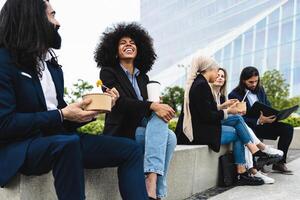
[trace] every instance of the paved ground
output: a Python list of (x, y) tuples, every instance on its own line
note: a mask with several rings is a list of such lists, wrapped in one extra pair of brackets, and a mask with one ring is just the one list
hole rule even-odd
[(277, 200), (283, 200), (281, 199), (290, 200), (300, 200), (300, 150), (291, 150), (288, 161), (288, 168), (294, 171), (294, 175), (284, 175), (276, 173), (273, 173), (269, 166), (269, 171), (268, 175), (276, 180), (275, 184), (271, 185), (255, 186), (242, 186), (227, 188), (219, 188), (217, 187), (195, 195), (185, 200), (207, 200), (205, 199), (214, 200), (238, 200), (242, 199), (253, 200), (270, 200), (268, 199)]

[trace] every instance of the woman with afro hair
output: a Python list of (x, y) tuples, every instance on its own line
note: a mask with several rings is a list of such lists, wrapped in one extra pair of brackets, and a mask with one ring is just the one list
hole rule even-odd
[(160, 199), (166, 196), (167, 190), (166, 177), (170, 162), (177, 142), (176, 137), (173, 131), (169, 130), (167, 122), (173, 118), (175, 114), (174, 110), (168, 105), (157, 102), (153, 102), (147, 101), (147, 85), (150, 79), (147, 75), (155, 61), (156, 55), (153, 46), (152, 39), (146, 31), (137, 23), (121, 23), (107, 29), (103, 34), (95, 53), (95, 59), (99, 68), (101, 67), (100, 78), (107, 87), (111, 88), (115, 87), (120, 92), (120, 97), (110, 113), (106, 115), (104, 133), (111, 135), (132, 138), (144, 146), (144, 171), (146, 175), (146, 185), (148, 193), (150, 199)]

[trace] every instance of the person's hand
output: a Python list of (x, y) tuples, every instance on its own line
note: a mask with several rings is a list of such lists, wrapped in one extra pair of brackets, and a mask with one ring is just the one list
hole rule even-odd
[(272, 123), (276, 120), (276, 116), (275, 115), (269, 116), (268, 117), (263, 115), (263, 112), (262, 111), (260, 112), (261, 114), (259, 118), (258, 123), (262, 125), (268, 123)]
[(220, 105), (221, 109), (225, 109), (229, 107), (235, 103), (240, 101), (237, 99), (230, 99), (224, 102), (224, 103)]
[(112, 107), (113, 107), (120, 96), (120, 95), (116, 88), (111, 88), (113, 89), (106, 89), (106, 92), (105, 93), (109, 94), (112, 98)]
[(67, 120), (81, 123), (90, 121), (97, 116), (100, 112), (98, 111), (84, 111), (83, 108), (89, 104), (91, 103), (91, 99), (86, 99), (80, 102), (74, 103), (73, 103), (69, 105), (62, 109), (61, 110), (63, 117)]
[(175, 111), (168, 105), (166, 104), (162, 104), (157, 102), (153, 102), (150, 107), (150, 109), (154, 111), (157, 115), (159, 117), (165, 121), (166, 123), (170, 121), (175, 115)]

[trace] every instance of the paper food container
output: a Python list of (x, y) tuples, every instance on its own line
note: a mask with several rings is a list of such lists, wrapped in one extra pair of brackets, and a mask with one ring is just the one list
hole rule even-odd
[(91, 111), (97, 111), (106, 112), (110, 112), (112, 107), (112, 98), (110, 95), (98, 93), (89, 93), (91, 94), (86, 94), (82, 96), (83, 100), (88, 99), (92, 99), (91, 103), (84, 108), (84, 110)]

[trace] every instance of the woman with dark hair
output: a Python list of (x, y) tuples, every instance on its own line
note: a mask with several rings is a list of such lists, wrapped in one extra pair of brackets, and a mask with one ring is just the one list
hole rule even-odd
[[(266, 145), (259, 140), (256, 136), (251, 128), (247, 126), (243, 118), (239, 115), (229, 115), (227, 119), (222, 120), (222, 125), (232, 126), (232, 122), (241, 124), (246, 127), (253, 143), (263, 152), (275, 158), (266, 162), (256, 162), (255, 166), (254, 168), (253, 161), (253, 157), (251, 153), (247, 147), (245, 147), (246, 168), (248, 169), (253, 176), (262, 178), (265, 184), (271, 184), (275, 182), (275, 180), (256, 170), (261, 168), (265, 164), (271, 164), (271, 161), (275, 163), (281, 159), (283, 155), (283, 152)], [(213, 94), (219, 110), (228, 108), (229, 105), (239, 100), (234, 99), (226, 100), (226, 95), (227, 97), (226, 91), (227, 73), (225, 69), (219, 67), (218, 74), (217, 78), (214, 83), (211, 84)]]
[(166, 177), (170, 161), (176, 145), (176, 136), (168, 127), (167, 122), (173, 118), (175, 113), (170, 106), (156, 102), (147, 101), (148, 97), (147, 92), (147, 85), (149, 81), (147, 74), (151, 69), (156, 57), (153, 47), (152, 39), (144, 29), (136, 23), (131, 23), (127, 24), (119, 24), (107, 30), (103, 35), (95, 53), (95, 59), (99, 67), (101, 67), (100, 78), (107, 87), (114, 87), (120, 92), (120, 97), (112, 110), (112, 112), (106, 115), (104, 133), (112, 135), (131, 138), (144, 145), (145, 154), (144, 155), (144, 171), (147, 176), (146, 180), (146, 184), (149, 197), (153, 199), (166, 197), (167, 190)]

